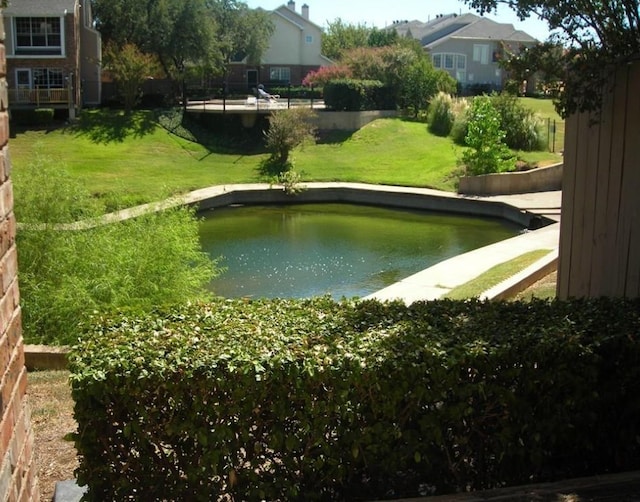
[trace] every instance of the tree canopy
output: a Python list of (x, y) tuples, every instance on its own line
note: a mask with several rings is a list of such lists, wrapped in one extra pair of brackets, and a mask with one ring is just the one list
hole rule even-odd
[(482, 13), (494, 11), (500, 3), (511, 7), (522, 20), (533, 15), (546, 21), (555, 34), (554, 38), (565, 46), (563, 60), (565, 72), (565, 89), (557, 102), (558, 111), (564, 116), (577, 112), (598, 109), (601, 103), (602, 91), (609, 76), (611, 66), (640, 57), (640, 0), (465, 0), (465, 2)]
[(92, 0), (96, 23), (105, 44), (114, 47), (123, 47), (132, 43), (143, 52), (154, 55), (160, 63), (167, 76), (175, 81), (183, 77), (186, 65), (205, 66), (216, 73), (225, 74), (228, 65), (232, 60), (245, 57), (251, 62), (258, 61), (266, 47), (273, 28), (267, 14), (263, 11), (250, 9), (243, 1), (231, 0)]

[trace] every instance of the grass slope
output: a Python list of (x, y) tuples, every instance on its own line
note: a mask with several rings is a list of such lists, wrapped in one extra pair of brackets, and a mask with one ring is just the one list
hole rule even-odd
[[(234, 153), (228, 148), (220, 148), (220, 138), (209, 132), (208, 137), (198, 134), (199, 142), (188, 141), (160, 126), (154, 113), (150, 111), (139, 111), (127, 117), (118, 111), (92, 110), (83, 112), (82, 119), (77, 123), (47, 130), (16, 130), (10, 142), (14, 170), (27, 169), (34, 155), (46, 155), (86, 184), (92, 193), (110, 199), (117, 193), (129, 205), (156, 200), (166, 196), (212, 185), (271, 181), (259, 168), (268, 154), (260, 150), (259, 138), (251, 145), (236, 148)], [(429, 133), (424, 123), (395, 119), (379, 119), (351, 134), (333, 133), (316, 143), (294, 152), (293, 159), (296, 171), (302, 173), (304, 181), (344, 181), (429, 187), (449, 191), (455, 190), (457, 160), (463, 151), (449, 139), (435, 136)], [(550, 163), (560, 157), (546, 152), (533, 152), (520, 155), (533, 162)]]

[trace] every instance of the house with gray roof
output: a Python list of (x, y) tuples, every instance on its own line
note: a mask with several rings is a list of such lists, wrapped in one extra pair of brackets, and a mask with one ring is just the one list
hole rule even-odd
[(90, 0), (11, 0), (3, 12), (10, 109), (40, 107), (69, 109), (70, 114), (87, 105), (98, 105), (101, 99), (101, 36), (94, 28)]
[(441, 15), (427, 22), (411, 21), (396, 23), (392, 27), (402, 36), (411, 36), (420, 41), (423, 47), (431, 56), (434, 67), (445, 70), (457, 80), (463, 89), (472, 93), (474, 89), (486, 91), (502, 89), (506, 78), (505, 71), (500, 68), (499, 62), (505, 55), (506, 50), (515, 54), (523, 47), (536, 45), (538, 40), (510, 24), (497, 22), (471, 13), (459, 15), (455, 14)]

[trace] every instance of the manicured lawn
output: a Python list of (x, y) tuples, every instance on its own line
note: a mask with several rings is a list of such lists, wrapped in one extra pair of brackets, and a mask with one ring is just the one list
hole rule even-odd
[[(44, 155), (65, 168), (74, 176), (86, 183), (92, 193), (109, 198), (116, 192), (124, 195), (129, 204), (136, 204), (212, 185), (271, 181), (260, 170), (261, 163), (268, 155), (253, 146), (250, 150), (237, 147), (233, 152), (220, 146), (213, 136), (205, 144), (188, 141), (170, 133), (158, 124), (152, 112), (136, 112), (128, 119), (119, 112), (97, 110), (83, 113), (83, 118), (79, 123), (46, 130), (21, 131), (12, 127), (15, 136), (10, 141), (13, 168), (17, 170), (26, 170), (35, 155)], [(451, 191), (455, 189), (457, 162), (462, 150), (449, 139), (431, 135), (423, 123), (394, 119), (380, 119), (349, 135), (334, 134), (293, 153), (294, 169), (302, 173), (304, 181), (344, 181), (419, 186)], [(525, 159), (549, 164), (559, 158), (546, 152), (522, 153)]]
[(548, 128), (550, 143), (554, 141), (553, 130), (552, 128), (555, 122), (556, 131), (555, 132), (555, 152), (559, 152), (564, 149), (565, 121), (559, 116), (554, 107), (552, 99), (526, 98), (520, 98), (524, 105), (530, 108), (536, 112), (545, 120), (545, 124)]

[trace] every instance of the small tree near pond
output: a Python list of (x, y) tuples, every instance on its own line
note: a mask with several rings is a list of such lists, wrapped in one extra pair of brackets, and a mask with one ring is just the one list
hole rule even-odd
[(505, 133), (500, 127), (501, 119), (499, 113), (488, 97), (477, 97), (473, 102), (470, 111), (466, 144), (470, 147), (462, 154), (462, 161), (466, 167), (467, 173), (471, 175), (478, 175), (508, 171), (515, 169), (515, 159), (504, 142)]
[(290, 109), (277, 110), (272, 113), (269, 122), (269, 129), (265, 132), (266, 148), (272, 153), (269, 161), (270, 171), (284, 172), (291, 169), (290, 157), (291, 151), (295, 148), (315, 139), (316, 128), (312, 121), (314, 115), (313, 111), (307, 108), (292, 108)]

